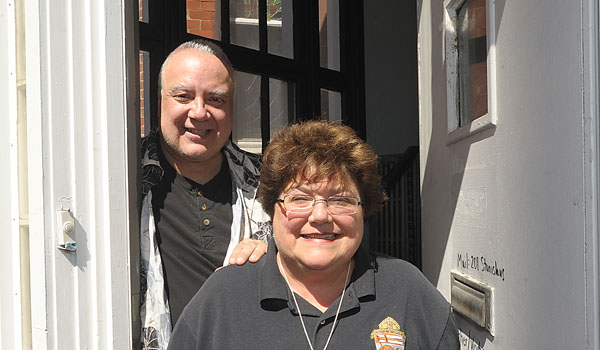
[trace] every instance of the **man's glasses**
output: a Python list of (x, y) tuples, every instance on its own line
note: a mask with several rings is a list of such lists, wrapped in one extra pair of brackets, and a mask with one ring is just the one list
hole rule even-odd
[(351, 215), (356, 213), (358, 206), (363, 205), (357, 198), (345, 196), (331, 196), (326, 199), (316, 199), (312, 196), (308, 195), (297, 195), (289, 194), (276, 201), (282, 203), (283, 207), (287, 212), (296, 213), (308, 213), (312, 211), (316, 203), (320, 201), (326, 203), (328, 211), (331, 215)]

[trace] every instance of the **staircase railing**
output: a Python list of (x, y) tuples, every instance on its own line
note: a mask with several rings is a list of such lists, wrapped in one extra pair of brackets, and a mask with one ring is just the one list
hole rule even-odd
[(403, 154), (380, 156), (379, 168), (384, 189), (389, 197), (379, 214), (369, 220), (368, 225), (368, 244), (370, 249), (409, 261), (421, 269), (421, 233), (420, 210), (419, 161), (418, 146), (411, 146)]

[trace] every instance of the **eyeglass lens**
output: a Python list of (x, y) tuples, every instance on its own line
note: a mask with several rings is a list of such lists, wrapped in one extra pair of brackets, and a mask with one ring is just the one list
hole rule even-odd
[(328, 210), (331, 214), (353, 214), (356, 210), (359, 201), (356, 198), (344, 196), (332, 196), (325, 199), (316, 199), (312, 196), (296, 195), (288, 195), (284, 197), (284, 206), (286, 210), (294, 212), (307, 212), (311, 211), (315, 204), (320, 201), (326, 202)]

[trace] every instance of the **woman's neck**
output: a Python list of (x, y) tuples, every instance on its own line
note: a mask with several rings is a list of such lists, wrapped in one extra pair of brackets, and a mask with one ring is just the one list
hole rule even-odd
[(322, 312), (328, 309), (331, 304), (341, 295), (345, 288), (354, 267), (353, 259), (346, 264), (338, 267), (332, 270), (317, 271), (313, 270), (308, 271), (292, 264), (287, 265), (278, 252), (277, 254), (278, 267), (282, 275), (286, 276), (291, 289)]

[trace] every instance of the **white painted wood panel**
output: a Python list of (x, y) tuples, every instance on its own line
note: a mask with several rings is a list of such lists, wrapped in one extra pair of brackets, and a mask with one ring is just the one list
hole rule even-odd
[[(132, 345), (131, 318), (132, 313), (129, 252), (130, 248), (129, 233), (135, 219), (135, 198), (136, 150), (132, 139), (137, 140), (135, 121), (136, 104), (134, 35), (133, 26), (135, 4), (124, 0), (76, 1), (31, 1), (27, 3), (27, 88), (31, 256), (33, 349), (127, 349)], [(57, 249), (58, 226), (56, 215), (57, 210), (70, 210), (75, 220), (76, 253)]]
[(0, 279), (2, 286), (0, 290), (0, 349), (18, 349), (22, 347), (21, 327), (22, 321), (20, 254), (19, 203), (18, 190), (18, 183), (17, 96), (16, 40), (15, 7), (14, 1), (9, 0), (0, 2), (0, 83), (0, 102), (3, 125), (0, 129), (0, 163), (5, 167), (0, 173), (0, 192), (3, 198), (0, 202)]

